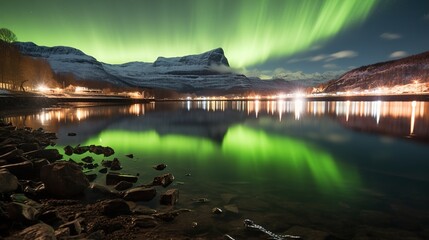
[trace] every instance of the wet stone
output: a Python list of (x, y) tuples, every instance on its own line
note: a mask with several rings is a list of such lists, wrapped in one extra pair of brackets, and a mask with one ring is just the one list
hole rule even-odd
[(170, 185), (174, 180), (174, 176), (170, 173), (166, 173), (168, 174), (165, 174), (155, 177), (152, 184), (155, 186), (161, 186), (166, 187)]
[(86, 177), (80, 168), (80, 167), (72, 163), (64, 161), (60, 161), (53, 164), (47, 165), (43, 167), (40, 172), (40, 176), (41, 180), (45, 185), (47, 192), (53, 196), (57, 197), (66, 198), (75, 196), (83, 193), (83, 191), (90, 185)]
[(156, 170), (160, 170), (159, 171), (163, 170), (168, 166), (166, 164), (162, 163), (161, 164), (155, 165), (152, 167)]
[(99, 171), (99, 173), (103, 173), (103, 174), (107, 173), (108, 169), (105, 167), (101, 168)]
[(170, 189), (165, 192), (165, 193), (161, 195), (160, 202), (160, 204), (165, 205), (174, 205), (178, 202), (179, 198), (179, 190), (177, 189)]
[(94, 158), (90, 156), (87, 156), (81, 159), (81, 160), (86, 163), (92, 163), (94, 160)]
[(68, 146), (64, 147), (64, 151), (66, 155), (71, 156), (72, 155), (74, 151), (73, 147), (70, 146), (70, 145), (66, 145)]
[(103, 152), (104, 156), (107, 157), (108, 157), (114, 154), (115, 152), (112, 148), (107, 146), (108, 147), (104, 147)]
[(118, 159), (116, 158), (114, 158), (111, 164), (110, 169), (112, 170), (116, 170), (114, 171), (118, 170), (121, 170), (122, 168), (120, 163)]
[(77, 136), (77, 134), (73, 132), (71, 132), (66, 135), (70, 136)]
[(102, 160), (101, 164), (103, 164), (101, 165), (107, 168), (110, 168), (112, 164), (113, 161), (111, 160)]
[(130, 158), (134, 158), (134, 155), (133, 154), (129, 154), (124, 156), (126, 156), (126, 157)]
[(94, 181), (97, 177), (97, 174), (92, 172), (87, 172), (89, 173), (85, 173), (85, 175), (89, 182), (90, 182)]
[(89, 151), (89, 146), (81, 146), (80, 145), (76, 146), (73, 150), (73, 153), (76, 154), (83, 154)]
[(28, 156), (34, 158), (44, 158), (52, 162), (59, 160), (60, 160), (63, 158), (63, 154), (62, 156), (57, 149), (40, 149), (42, 150), (38, 150), (26, 153), (27, 155)]
[(128, 201), (149, 201), (153, 199), (156, 195), (156, 189), (151, 187), (150, 188), (142, 187), (136, 187), (138, 188), (133, 188), (125, 192), (123, 198)]
[(114, 188), (114, 189), (119, 191), (123, 191), (132, 187), (133, 185), (133, 183), (126, 181), (121, 181), (115, 185)]
[(137, 176), (126, 174), (122, 174), (113, 172), (109, 172), (106, 176), (106, 185), (114, 185), (122, 181), (125, 181), (133, 183), (137, 182), (138, 178)]
[(110, 200), (103, 202), (102, 207), (102, 211), (104, 215), (111, 216), (111, 217), (116, 216), (123, 215), (127, 215), (131, 214), (131, 211), (128, 204), (122, 199), (112, 199), (114, 200)]
[(215, 214), (222, 214), (223, 210), (222, 212), (222, 209), (216, 207), (212, 209), (212, 213)]
[(104, 147), (101, 146), (91, 145), (90, 144), (89, 151), (90, 152), (98, 155), (103, 154), (104, 151)]
[(145, 228), (152, 228), (157, 226), (158, 224), (154, 217), (150, 216), (140, 215), (142, 216), (133, 217), (132, 220), (132, 224), (134, 227)]

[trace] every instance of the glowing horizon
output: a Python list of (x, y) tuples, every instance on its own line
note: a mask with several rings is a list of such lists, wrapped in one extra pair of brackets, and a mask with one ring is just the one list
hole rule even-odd
[[(123, 63), (133, 61), (154, 62), (158, 56), (171, 57), (202, 53), (222, 46), (232, 67), (245, 67), (263, 63), (267, 60), (290, 56), (320, 44), (332, 38), (343, 30), (348, 29), (364, 21), (376, 4), (377, 0), (348, 0), (344, 1), (332, 0), (315, 1), (309, 0), (296, 1), (276, 0), (260, 0), (256, 1), (242, 0), (230, 1), (190, 0), (175, 2), (166, 0), (156, 1), (127, 1), (123, 2), (111, 1), (100, 3), (95, 1), (87, 2), (67, 2), (47, 0), (45, 4), (34, 4), (18, 0), (7, 7), (13, 8), (13, 4), (18, 4), (23, 9), (20, 13), (4, 10), (5, 16), (0, 17), (2, 23), (16, 33), (19, 41), (31, 41), (43, 46), (68, 46), (77, 48), (101, 61), (109, 63)], [(32, 18), (27, 17), (26, 8), (37, 13)]]

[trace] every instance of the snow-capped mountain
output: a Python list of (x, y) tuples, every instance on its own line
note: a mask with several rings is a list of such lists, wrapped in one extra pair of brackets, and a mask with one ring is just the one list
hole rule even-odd
[(149, 88), (173, 90), (181, 92), (195, 92), (207, 90), (242, 90), (251, 89), (253, 81), (262, 81), (258, 79), (250, 79), (241, 74), (233, 73), (225, 56), (223, 49), (219, 48), (201, 54), (170, 58), (159, 57), (154, 63), (135, 62), (131, 62), (123, 64), (108, 64), (97, 61), (95, 58), (87, 55), (81, 51), (70, 47), (47, 47), (39, 46), (33, 43), (28, 42), (26, 43), (15, 43), (22, 54), (33, 57), (46, 59), (50, 64), (54, 72), (59, 73), (72, 73), (78, 80), (85, 81), (104, 81), (119, 86), (129, 86)]
[(328, 82), (319, 86), (320, 91), (327, 92), (333, 92), (358, 91), (372, 89), (376, 89), (382, 87), (391, 87), (407, 85), (429, 83), (429, 52), (426, 52), (392, 61), (373, 64), (374, 65), (363, 66), (347, 72), (338, 78)]

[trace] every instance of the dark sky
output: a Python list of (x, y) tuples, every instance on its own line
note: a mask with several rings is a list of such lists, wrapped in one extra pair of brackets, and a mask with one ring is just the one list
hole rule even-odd
[(101, 61), (109, 63), (122, 63), (132, 61), (143, 61), (152, 62), (159, 56), (179, 56), (199, 53), (220, 47), (224, 49), (232, 67), (257, 74), (272, 75), (272, 71), (281, 72), (292, 72), (301, 71), (308, 73), (346, 70), (350, 68), (393, 59), (429, 50), (429, 0), (248, 0), (91, 0), (41, 0), (35, 1), (15, 0), (0, 2), (0, 27), (8, 28), (15, 32), (20, 41), (32, 41), (39, 45), (52, 46), (64, 45), (77, 48)]

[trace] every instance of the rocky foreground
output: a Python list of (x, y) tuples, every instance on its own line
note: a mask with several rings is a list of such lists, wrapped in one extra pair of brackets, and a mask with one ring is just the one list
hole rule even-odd
[[(113, 148), (106, 146), (65, 146), (64, 151), (65, 155), (72, 156), (89, 153), (78, 162), (64, 156), (56, 149), (48, 147), (55, 145), (56, 134), (46, 132), (42, 129), (18, 128), (0, 121), (0, 239), (26, 239), (30, 240), (59, 239), (188, 239), (224, 239), (235, 240), (230, 235), (222, 233), (207, 235), (209, 224), (202, 228), (194, 219), (198, 218), (199, 213), (186, 208), (178, 208), (179, 192), (178, 188), (166, 188), (172, 185), (174, 178), (172, 173), (159, 174), (149, 183), (138, 186), (134, 186), (138, 179), (138, 175), (123, 174), (119, 172), (122, 168), (120, 161), (116, 158), (96, 163), (91, 155), (102, 155), (107, 158), (115, 153)], [(279, 239), (301, 238), (293, 235), (277, 235), (248, 219), (244, 219), (244, 224), (236, 231), (250, 230), (248, 237)], [(225, 210), (235, 214), (239, 212), (235, 205), (228, 205), (223, 208), (214, 207), (210, 214), (221, 219)], [(163, 171), (168, 167), (165, 163), (154, 165), (152, 171)], [(105, 184), (90, 183), (101, 174), (105, 175)], [(197, 205), (206, 204), (211, 201), (206, 198), (191, 199)], [(150, 208), (152, 201), (159, 201), (158, 209)], [(176, 219), (179, 215), (189, 216), (188, 218)], [(133, 153), (125, 157), (134, 158)], [(68, 136), (75, 136), (74, 132)]]
[[(144, 230), (154, 228), (164, 223), (168, 223), (174, 220), (179, 214), (189, 212), (189, 209), (173, 209), (173, 205), (178, 201), (179, 194), (178, 189), (168, 189), (159, 198), (160, 204), (167, 206), (161, 211), (147, 207), (143, 204), (153, 199), (157, 194), (157, 188), (170, 186), (175, 177), (170, 173), (162, 174), (149, 183), (143, 186), (132, 187), (133, 183), (137, 182), (138, 176), (120, 174), (121, 165), (118, 159), (103, 161), (99, 174), (106, 174), (106, 184), (112, 187), (90, 183), (97, 175), (87, 170), (97, 167), (91, 157), (85, 157), (81, 163), (76, 163), (71, 160), (65, 161), (57, 149), (45, 148), (53, 144), (56, 138), (55, 134), (46, 132), (42, 129), (18, 128), (0, 121), (0, 238), (13, 239), (131, 239), (141, 236), (157, 239), (163, 233), (155, 233)], [(75, 147), (67, 146), (64, 151), (68, 155), (89, 152), (96, 154), (102, 154), (106, 157), (111, 156), (114, 152), (113, 148), (98, 146), (79, 146)], [(165, 164), (154, 166), (155, 170), (165, 170)]]

